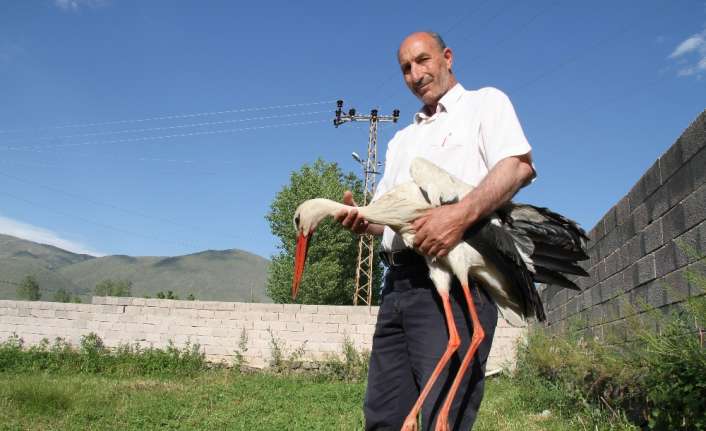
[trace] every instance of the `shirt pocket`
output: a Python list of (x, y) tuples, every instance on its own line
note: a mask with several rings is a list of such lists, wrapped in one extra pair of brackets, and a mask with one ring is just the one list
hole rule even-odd
[(464, 171), (464, 167), (469, 163), (468, 159), (472, 150), (472, 145), (466, 134), (453, 131), (446, 134), (440, 139), (435, 140), (428, 148), (427, 158), (448, 172), (461, 178)]

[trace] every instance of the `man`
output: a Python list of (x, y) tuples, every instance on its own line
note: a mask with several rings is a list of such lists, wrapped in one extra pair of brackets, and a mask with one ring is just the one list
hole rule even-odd
[[(494, 211), (534, 178), (531, 151), (509, 99), (497, 89), (487, 88), (468, 92), (457, 81), (452, 70), (453, 54), (438, 34), (431, 32), (416, 32), (405, 38), (398, 50), (398, 60), (406, 85), (424, 105), (414, 118), (413, 123), (397, 133), (389, 143), (386, 158), (385, 172), (376, 192), (375, 199), (397, 184), (410, 180), (409, 165), (413, 157), (425, 157), (476, 188), (459, 202), (430, 210), (412, 224), (416, 231), (415, 248), (426, 255), (443, 256), (460, 241), (464, 232), (476, 222)], [(446, 347), (448, 336), (441, 303), (429, 277), (423, 257), (406, 248), (401, 239), (389, 228), (369, 223), (358, 215), (356, 210), (342, 211), (336, 216), (343, 226), (355, 232), (382, 235), (383, 259), (388, 265), (374, 338), (365, 403), (366, 430), (399, 430), (423, 386)], [(453, 430), (469, 430), (474, 423), (483, 393), (485, 367), (497, 321), (497, 309), (483, 288), (473, 288), (472, 293), (485, 336), (452, 406), (449, 423)], [(445, 370), (422, 407), (422, 430), (431, 429), (455, 373)], [(452, 306), (462, 343), (450, 368), (456, 368), (469, 344), (471, 328), (464, 301), (457, 284), (452, 290)], [(345, 192), (343, 202), (353, 205), (352, 194)]]

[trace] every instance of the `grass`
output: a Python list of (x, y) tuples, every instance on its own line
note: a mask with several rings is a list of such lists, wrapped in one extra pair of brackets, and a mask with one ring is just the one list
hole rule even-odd
[[(142, 430), (168, 429), (189, 430), (218, 429), (243, 430), (358, 430), (363, 428), (362, 402), (366, 383), (325, 380), (301, 376), (286, 376), (263, 373), (246, 374), (225, 370), (208, 370), (191, 377), (121, 377), (80, 373), (66, 374), (38, 373), (0, 373), (0, 430), (96, 430), (109, 429)], [(552, 387), (533, 384), (513, 378), (502, 377), (489, 379), (479, 419), (474, 429), (482, 431), (515, 430), (527, 431), (592, 430), (635, 430), (628, 425), (608, 420), (599, 414), (594, 416), (582, 406), (561, 409), (562, 392)], [(551, 412), (547, 417), (541, 414), (547, 408)]]
[(257, 374), (249, 375), (220, 370), (205, 372), (191, 378), (123, 378), (94, 375), (0, 374), (0, 430), (32, 429), (53, 430), (119, 429), (132, 430), (165, 429), (195, 430), (214, 429), (253, 430), (349, 430), (361, 428), (362, 420), (361, 402), (364, 390), (364, 383), (317, 382), (300, 378)]

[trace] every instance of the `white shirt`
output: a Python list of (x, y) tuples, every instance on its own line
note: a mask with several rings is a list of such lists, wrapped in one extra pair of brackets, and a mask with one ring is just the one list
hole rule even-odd
[[(415, 114), (413, 123), (396, 133), (389, 143), (387, 148), (384, 174), (376, 190), (373, 201), (400, 183), (411, 181), (409, 170), (412, 159), (416, 157), (426, 158), (470, 185), (477, 186), (495, 164), (506, 157), (523, 155), (530, 152), (531, 148), (524, 134), (509, 98), (497, 88), (487, 87), (474, 91), (466, 91), (461, 84), (457, 84), (441, 98), (433, 115), (428, 116), (423, 109)], [(406, 248), (401, 238), (385, 226), (382, 242), (383, 249), (387, 251)]]

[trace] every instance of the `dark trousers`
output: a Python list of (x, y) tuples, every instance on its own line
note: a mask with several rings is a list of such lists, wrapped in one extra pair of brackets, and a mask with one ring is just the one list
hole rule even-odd
[[(366, 430), (399, 430), (423, 387), (446, 348), (448, 340), (448, 331), (440, 298), (428, 276), (428, 271), (424, 265), (417, 267), (392, 268), (386, 275), (374, 337), (364, 407)], [(468, 431), (473, 427), (483, 395), (485, 367), (490, 350), (497, 321), (498, 311), (491, 298), (473, 282), (471, 292), (485, 335), (452, 405), (449, 422), (453, 430)], [(470, 343), (471, 323), (468, 308), (457, 280), (451, 288), (451, 302), (457, 328), (462, 341), (460, 347), (434, 385), (422, 408), (422, 430), (433, 429), (438, 412), (452, 383), (459, 365)]]

